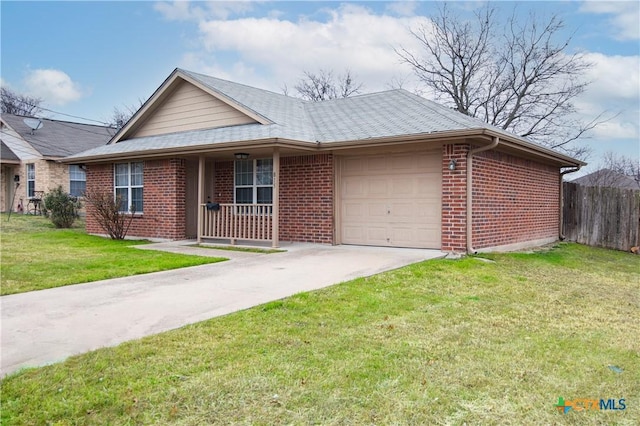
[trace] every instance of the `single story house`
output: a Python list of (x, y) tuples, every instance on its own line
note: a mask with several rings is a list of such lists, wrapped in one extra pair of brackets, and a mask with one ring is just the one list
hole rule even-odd
[(85, 191), (86, 178), (85, 171), (79, 164), (64, 164), (59, 161), (64, 157), (106, 144), (116, 134), (116, 129), (109, 127), (1, 113), (0, 118), (0, 141), (2, 149), (0, 153), (1, 172), (0, 211), (8, 212), (13, 204), (14, 211), (28, 211), (30, 199), (39, 199), (45, 193), (61, 185), (65, 191), (80, 197)]
[[(311, 102), (177, 68), (108, 144), (64, 159), (68, 164), (82, 164), (87, 170), (87, 188), (115, 193), (125, 201), (123, 210), (136, 209), (129, 235), (153, 239), (196, 239), (269, 240), (276, 246), (282, 241), (426, 248), (457, 252), (512, 248), (555, 241), (559, 238), (562, 172), (577, 170), (583, 163), (403, 90), (393, 90), (319, 102)], [(89, 233), (103, 234), (88, 205), (87, 229)]]

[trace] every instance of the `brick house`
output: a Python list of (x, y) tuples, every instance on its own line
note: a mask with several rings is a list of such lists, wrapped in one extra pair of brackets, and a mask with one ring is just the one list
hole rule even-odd
[[(176, 69), (108, 144), (64, 159), (68, 164), (83, 164), (87, 170), (87, 187), (117, 194), (124, 200), (123, 211), (132, 206), (137, 210), (128, 235), (153, 239), (194, 239), (267, 240), (277, 247), (280, 241), (429, 248), (458, 252), (512, 248), (555, 241), (559, 238), (562, 170), (571, 171), (585, 164), (400, 89), (314, 103), (184, 70)], [(88, 207), (87, 230), (92, 233), (103, 233)]]
[(116, 132), (114, 128), (41, 118), (27, 117), (3, 113), (0, 117), (0, 137), (2, 148), (0, 155), (1, 170), (0, 211), (6, 212), (10, 210), (12, 203), (14, 211), (26, 211), (30, 207), (29, 200), (40, 197), (44, 193), (56, 188), (61, 185), (65, 191), (75, 196), (81, 196), (85, 189), (86, 179), (85, 170), (76, 164), (64, 164), (59, 161), (64, 157), (106, 144)]

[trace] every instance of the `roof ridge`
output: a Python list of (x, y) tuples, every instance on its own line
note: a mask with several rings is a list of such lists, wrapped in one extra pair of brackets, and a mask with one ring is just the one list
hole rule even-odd
[(2, 113), (2, 116), (11, 116), (21, 118), (32, 118), (41, 120), (45, 120), (51, 122), (78, 125), (85, 126), (89, 126), (101, 128), (106, 129), (115, 129), (115, 127), (107, 125), (92, 124), (88, 123), (83, 123), (72, 121), (57, 119), (45, 117), (40, 117), (33, 115), (22, 115), (18, 114)]
[(293, 99), (304, 102), (310, 102), (303, 99), (299, 98), (292, 97), (285, 94), (280, 93), (250, 85), (229, 80), (197, 72), (188, 70), (181, 68), (176, 68), (180, 71), (192, 75), (199, 76), (220, 81), (225, 83), (230, 84), (237, 86), (241, 86), (252, 90), (264, 92), (273, 95), (286, 98)]

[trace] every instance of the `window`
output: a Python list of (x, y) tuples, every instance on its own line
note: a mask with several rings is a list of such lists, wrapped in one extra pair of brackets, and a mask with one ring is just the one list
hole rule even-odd
[(131, 163), (121, 163), (115, 164), (114, 171), (114, 182), (115, 196), (121, 199), (120, 211), (126, 212), (133, 211), (137, 213), (143, 213), (143, 162), (133, 162)]
[(26, 163), (27, 179), (27, 196), (32, 199), (35, 195), (35, 164), (31, 163), (27, 164)]
[(78, 165), (70, 165), (69, 168), (70, 190), (70, 195), (77, 197), (83, 196), (86, 190), (86, 172)]
[(272, 159), (257, 159), (255, 160), (239, 160), (235, 162), (235, 203), (240, 204), (272, 204), (273, 200), (273, 163)]

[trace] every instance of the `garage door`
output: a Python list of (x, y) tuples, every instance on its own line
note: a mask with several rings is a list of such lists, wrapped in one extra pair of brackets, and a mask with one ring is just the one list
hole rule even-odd
[(365, 156), (343, 157), (341, 165), (340, 189), (341, 201), (341, 239), (344, 244), (424, 248), (441, 248), (441, 155), (439, 151)]

